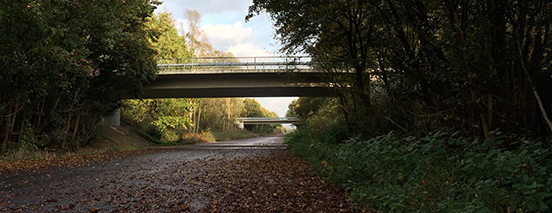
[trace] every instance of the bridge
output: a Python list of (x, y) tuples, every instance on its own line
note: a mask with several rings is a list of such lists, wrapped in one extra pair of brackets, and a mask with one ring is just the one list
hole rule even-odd
[(303, 72), (319, 72), (311, 67), (311, 57), (301, 56), (263, 56), (261, 57), (208, 57), (188, 58), (166, 59), (159, 59), (158, 61), (159, 75), (174, 74), (202, 74), (233, 73), (279, 73), (283, 71), (289, 71), (293, 70)]
[[(157, 77), (152, 83), (144, 88), (141, 98), (147, 99), (162, 98), (206, 98), (231, 97), (324, 97), (337, 95), (336, 88), (320, 77), (321, 71), (314, 68), (310, 57), (296, 56), (272, 56), (268, 57), (211, 57), (168, 59), (160, 59), (157, 66), (159, 70)], [(116, 110), (114, 115), (104, 119), (104, 123), (115, 126), (120, 126), (120, 111)], [(135, 99), (140, 97), (127, 96), (123, 99)]]
[(159, 72), (156, 80), (144, 88), (143, 98), (190, 98), (235, 97), (269, 97), (322, 96), (332, 96), (336, 94), (331, 86), (320, 77), (320, 71), (311, 67), (311, 57), (276, 57), (216, 57), (169, 59), (162, 59), (158, 61)]
[(239, 117), (238, 120), (238, 124), (241, 129), (243, 129), (244, 125), (263, 124), (295, 124), (293, 125), (301, 124), (301, 120), (297, 117), (246, 117)]

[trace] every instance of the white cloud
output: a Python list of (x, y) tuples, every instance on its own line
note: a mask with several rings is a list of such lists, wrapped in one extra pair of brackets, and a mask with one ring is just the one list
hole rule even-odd
[(227, 52), (232, 52), (235, 56), (239, 57), (260, 56), (267, 56), (272, 54), (262, 49), (260, 45), (253, 43), (259, 33), (253, 31), (252, 27), (244, 27), (242, 22), (238, 21), (231, 25), (225, 25), (221, 24), (213, 25), (206, 25), (202, 27), (208, 36), (213, 46), (218, 49)]
[(251, 57), (256, 56), (254, 57), (265, 56), (269, 56), (273, 55), (269, 52), (262, 50), (261, 46), (259, 45), (254, 45), (253, 43), (249, 42), (247, 43), (243, 43), (235, 45), (230, 47), (225, 51), (230, 52), (231, 52), (237, 57)]
[(242, 13), (247, 12), (249, 6), (253, 4), (253, 0), (234, 0), (230, 1), (226, 0), (206, 0), (208, 1), (202, 0), (164, 0), (162, 5), (171, 9), (174, 8), (187, 8), (194, 9), (198, 10), (201, 14), (206, 15), (215, 14), (222, 14), (230, 12), (240, 12)]
[(296, 97), (275, 97), (271, 98), (260, 97), (256, 98), (255, 98), (261, 105), (261, 106), (270, 111), (276, 112), (280, 117), (284, 117), (286, 112), (287, 112), (289, 103), (294, 100), (298, 98)]
[[(276, 53), (280, 45), (273, 37), (274, 30), (270, 18), (267, 14), (262, 14), (253, 18), (249, 22), (245, 22), (245, 17), (248, 12), (248, 7), (253, 4), (253, 0), (234, 0), (230, 1), (224, 0), (210, 0), (206, 1), (200, 0), (163, 0), (163, 4), (157, 9), (158, 12), (163, 11), (171, 12), (176, 22), (177, 28), (181, 28), (181, 23), (184, 23), (184, 30), (187, 31), (186, 21), (184, 14), (186, 9), (194, 9), (199, 11), (202, 17), (202, 27), (206, 32), (214, 48), (223, 51), (231, 51), (237, 56), (249, 56), (262, 53), (263, 56), (274, 55), (266, 52)], [(243, 49), (245, 48), (253, 48), (251, 49)]]
[(253, 29), (249, 27), (244, 29), (242, 22), (238, 21), (231, 25), (225, 25), (221, 24), (213, 25), (206, 25), (202, 27), (203, 29), (211, 39), (216, 40), (230, 44), (230, 45), (242, 42), (249, 38), (253, 36)]

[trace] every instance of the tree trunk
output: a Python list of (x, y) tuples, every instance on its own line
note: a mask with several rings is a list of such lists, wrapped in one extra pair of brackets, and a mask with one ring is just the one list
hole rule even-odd
[(73, 129), (73, 131), (71, 139), (72, 141), (76, 139), (75, 138), (77, 134), (81, 116), (81, 112), (79, 111), (77, 114), (75, 123)]
[(192, 124), (193, 122), (192, 132), (195, 133), (197, 128), (197, 109), (198, 107), (197, 106), (193, 108), (192, 113)]
[(198, 108), (197, 124), (196, 134), (197, 133), (199, 133), (201, 118), (201, 102)]
[(46, 95), (45, 95), (42, 100), (41, 104), (40, 105), (40, 109), (37, 120), (36, 121), (36, 122), (32, 128), (32, 129), (36, 134), (38, 126), (40, 126), (41, 119), (43, 115), (44, 110), (46, 103)]
[(532, 79), (525, 65), (521, 49), (518, 44), (518, 48), (520, 56), (520, 60), (522, 68), (527, 78), (528, 83), (529, 83), (535, 97), (538, 103), (540, 111), (541, 111), (542, 115), (548, 126), (551, 132), (552, 132), (552, 122), (548, 116), (541, 99), (535, 86), (532, 81)]
[(13, 107), (11, 103), (8, 103), (7, 111), (7, 115), (5, 117), (5, 123), (4, 134), (4, 138), (2, 142), (2, 152), (4, 152), (7, 150), (8, 146), (10, 132), (11, 126), (10, 128), (12, 114), (13, 110)]

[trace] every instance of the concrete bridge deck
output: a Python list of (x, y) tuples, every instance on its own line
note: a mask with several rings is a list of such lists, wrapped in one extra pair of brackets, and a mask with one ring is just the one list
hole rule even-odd
[(144, 88), (144, 92), (142, 98), (179, 98), (222, 97), (284, 97), (307, 96), (333, 96), (335, 88), (331, 88), (317, 75), (313, 73), (305, 73), (290, 75), (275, 73), (222, 73), (220, 74), (173, 74), (159, 75), (156, 80)]
[[(238, 97), (292, 97), (301, 96), (305, 97), (330, 96), (336, 96), (336, 88), (331, 86), (320, 77), (320, 71), (310, 66), (311, 62), (309, 57), (246, 57), (238, 58), (210, 57), (208, 58), (164, 59), (159, 61), (159, 72), (156, 80), (144, 88), (142, 98), (189, 98)], [(138, 97), (125, 97), (129, 99)]]

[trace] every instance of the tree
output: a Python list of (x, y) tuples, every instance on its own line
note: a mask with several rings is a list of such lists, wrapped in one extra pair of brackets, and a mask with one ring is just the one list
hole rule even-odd
[[(125, 112), (131, 116), (133, 121), (143, 130), (153, 132), (160, 131), (162, 139), (174, 141), (179, 140), (182, 134), (191, 132), (198, 133), (201, 131), (229, 131), (234, 130), (238, 127), (235, 125), (237, 118), (243, 107), (243, 100), (234, 98), (223, 98), (219, 99), (159, 99), (139, 101), (131, 100), (125, 101)], [(175, 27), (175, 21), (171, 17), (171, 13), (167, 12), (162, 12), (149, 18), (147, 24), (149, 32), (155, 36), (149, 41), (157, 53), (156, 58), (164, 63), (180, 63), (188, 61), (177, 61), (178, 59), (187, 58), (191, 58), (195, 56), (204, 57), (233, 57), (233, 53), (228, 53), (216, 50), (210, 44), (206, 34), (200, 27), (201, 17), (198, 11), (186, 10), (190, 31), (184, 36), (180, 36)], [(218, 59), (215, 58), (211, 60), (215, 63)]]
[[(294, 55), (300, 53), (310, 54), (320, 70), (326, 71), (330, 75), (324, 75), (329, 82), (341, 88), (340, 92), (343, 106), (348, 114), (349, 120), (355, 121), (348, 126), (357, 131), (372, 131), (371, 125), (379, 119), (372, 109), (372, 81), (377, 70), (377, 65), (374, 54), (377, 50), (377, 41), (383, 30), (376, 25), (379, 19), (373, 11), (374, 7), (367, 1), (362, 0), (344, 1), (330, 0), (322, 2), (312, 0), (290, 1), (268, 0), (258, 0), (250, 7), (247, 19), (263, 11), (268, 12), (274, 20), (278, 37), (283, 45), (281, 51), (287, 54)], [(351, 74), (343, 76), (343, 72)]]
[(171, 17), (171, 13), (167, 12), (160, 12), (157, 16), (155, 15), (148, 19), (147, 25), (149, 31), (156, 36), (149, 40), (153, 47), (157, 52), (156, 59), (170, 59), (185, 58), (189, 58), (193, 56), (192, 52), (189, 51), (186, 42), (186, 37), (179, 35), (175, 26), (175, 21)]
[(296, 98), (295, 100), (291, 100), (293, 101), (288, 104), (288, 110), (285, 115), (287, 117), (298, 117), (297, 110), (296, 112), (297, 107), (299, 107), (298, 101)]
[[(379, 134), (393, 129), (408, 134), (424, 135), (433, 130), (460, 131), (467, 137), (482, 137), (488, 139), (490, 147), (497, 138), (492, 132), (497, 129), (507, 134), (532, 132), (542, 136), (548, 135), (552, 130), (548, 117), (552, 103), (552, 95), (548, 92), (552, 79), (549, 68), (552, 20), (552, 16), (548, 11), (552, 6), (549, 1), (528, 1), (520, 2), (511, 0), (471, 1), (390, 0), (346, 1), (327, 0), (322, 2), (310, 0), (289, 1), (281, 0), (255, 0), (246, 19), (266, 10), (274, 20), (278, 37), (284, 45), (281, 51), (289, 53), (303, 52), (312, 55), (318, 67), (331, 73), (330, 80), (338, 85), (344, 85), (340, 98), (344, 114), (351, 130), (357, 132)], [(354, 75), (340, 75), (339, 72), (352, 72)]]
[(193, 126), (192, 120), (190, 114), (195, 106), (191, 99), (148, 99), (146, 100), (126, 100), (123, 108), (126, 116), (130, 116), (135, 125), (142, 130), (154, 135), (158, 134), (159, 139), (167, 141), (179, 141), (185, 133), (190, 131)]
[[(243, 101), (244, 105), (243, 109), (239, 117), (271, 117), (276, 118), (278, 117), (277, 113), (269, 111), (261, 106), (259, 102), (254, 99), (249, 98), (245, 98)], [(268, 134), (279, 133), (283, 133), (283, 128), (281, 124), (270, 124), (272, 125), (262, 124), (264, 125), (258, 124), (260, 125), (246, 125), (245, 128), (251, 131), (261, 133)]]
[(155, 77), (156, 64), (153, 58), (154, 53), (147, 42), (149, 36), (143, 28), (145, 20), (154, 11), (156, 2), (145, 0), (128, 2), (124, 1), (90, 1), (78, 2), (56, 1), (3, 1), (0, 10), (0, 23), (4, 26), (0, 30), (0, 61), (3, 71), (0, 75), (0, 118), (3, 124), (2, 133), (2, 151), (6, 151), (11, 145), (15, 148), (19, 146), (50, 147), (68, 149), (75, 149), (90, 138), (98, 121), (116, 108), (120, 99), (123, 94), (137, 95), (142, 87)]
[(208, 99), (201, 99), (199, 109), (202, 114), (197, 116), (200, 118), (200, 122), (198, 124), (202, 130), (225, 131), (232, 131), (237, 130), (237, 119), (242, 111), (244, 106), (243, 102), (241, 98), (210, 98)]
[(186, 33), (186, 37), (188, 40), (188, 45), (193, 52), (196, 56), (201, 57), (212, 56), (211, 54), (214, 50), (212, 46), (209, 41), (208, 37), (204, 31), (200, 28), (201, 20), (201, 16), (199, 12), (195, 10), (186, 9), (185, 13), (184, 13), (188, 23), (188, 30), (190, 30)]

